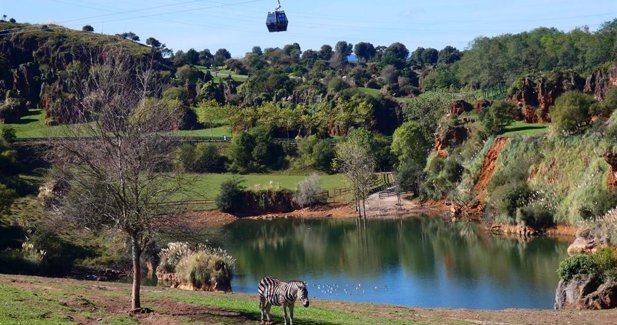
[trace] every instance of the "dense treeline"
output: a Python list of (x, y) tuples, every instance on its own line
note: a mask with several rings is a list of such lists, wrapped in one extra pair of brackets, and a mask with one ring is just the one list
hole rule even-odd
[(522, 75), (544, 71), (563, 70), (573, 70), (581, 74), (588, 74), (604, 64), (615, 61), (616, 57), (615, 45), (617, 40), (617, 19), (603, 24), (597, 31), (592, 32), (587, 28), (578, 28), (568, 32), (563, 32), (553, 28), (539, 28), (532, 31), (515, 34), (508, 34), (492, 38), (482, 37), (476, 39), (472, 42), (469, 50), (465, 51), (462, 59), (453, 70), (458, 70), (458, 76), (461, 84), (477, 88), (492, 87), (504, 84), (509, 85)]

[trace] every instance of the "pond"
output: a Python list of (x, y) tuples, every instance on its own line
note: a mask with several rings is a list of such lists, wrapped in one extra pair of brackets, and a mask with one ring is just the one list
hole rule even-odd
[(559, 261), (565, 257), (568, 243), (549, 238), (537, 238), (527, 241), (492, 236), (480, 230), (478, 225), (469, 223), (448, 223), (439, 218), (412, 217), (369, 221), (321, 219), (317, 220), (289, 219), (259, 220), (240, 220), (206, 235), (227, 249), (236, 259), (236, 276), (232, 282), (233, 291), (255, 293), (258, 281), (267, 274), (284, 280), (299, 279), (307, 281), (310, 296), (315, 298), (428, 307), (493, 309), (516, 308), (552, 308), (558, 279), (556, 271)]

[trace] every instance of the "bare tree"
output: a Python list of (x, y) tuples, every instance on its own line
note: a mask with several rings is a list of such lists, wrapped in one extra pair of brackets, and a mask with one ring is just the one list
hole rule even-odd
[(64, 220), (95, 230), (107, 227), (119, 229), (130, 239), (133, 271), (132, 310), (141, 311), (140, 291), (141, 279), (140, 259), (144, 248), (150, 239), (158, 221), (169, 214), (167, 206), (163, 203), (182, 188), (180, 175), (165, 172), (165, 163), (171, 158), (172, 142), (160, 132), (170, 130), (179, 122), (179, 110), (153, 97), (161, 91), (156, 89), (156, 72), (147, 60), (137, 60), (121, 49), (107, 48), (92, 55), (92, 64), (79, 82), (71, 82), (71, 95), (77, 98), (67, 114), (77, 123), (64, 127), (63, 139), (52, 141), (55, 165), (69, 189), (55, 211)]
[(374, 177), (375, 163), (367, 148), (358, 141), (351, 139), (337, 145), (336, 150), (336, 160), (338, 170), (343, 173), (348, 178), (351, 183), (355, 202), (356, 209), (359, 218), (366, 217), (366, 200), (369, 194), (371, 184), (373, 183)]

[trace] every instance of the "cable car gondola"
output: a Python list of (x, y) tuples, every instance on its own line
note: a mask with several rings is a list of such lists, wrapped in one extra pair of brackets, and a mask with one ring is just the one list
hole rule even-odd
[(285, 12), (281, 10), (280, 0), (276, 0), (278, 1), (278, 6), (274, 12), (268, 12), (266, 23), (269, 32), (276, 32), (287, 31), (288, 21)]

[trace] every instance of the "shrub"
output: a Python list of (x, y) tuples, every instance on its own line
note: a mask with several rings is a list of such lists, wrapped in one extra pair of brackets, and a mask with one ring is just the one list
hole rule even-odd
[(294, 195), (294, 201), (302, 207), (308, 206), (312, 206), (324, 203), (323, 190), (319, 184), (319, 177), (317, 174), (313, 173), (305, 179), (298, 184), (298, 189)]
[(560, 262), (559, 266), (557, 271), (559, 275), (559, 277), (565, 281), (569, 281), (577, 275), (588, 274), (586, 275), (597, 276), (597, 268), (598, 266), (595, 258), (590, 255), (586, 255), (580, 254), (578, 255), (571, 256)]
[(518, 110), (517, 106), (509, 102), (503, 101), (495, 101), (484, 113), (482, 117), (482, 123), (484, 127), (489, 134), (497, 134), (502, 132), (506, 126), (512, 122), (516, 118), (520, 115), (520, 111)]
[(187, 242), (169, 242), (167, 248), (162, 248), (159, 254), (160, 262), (157, 271), (159, 271), (159, 267), (163, 271), (171, 273), (175, 272), (177, 264), (185, 257), (191, 255), (193, 251)]
[(218, 208), (222, 211), (227, 212), (232, 212), (237, 211), (242, 203), (243, 193), (245, 189), (243, 185), (243, 180), (235, 177), (222, 183), (221, 186), (220, 192), (216, 199), (216, 204)]
[(533, 205), (531, 206), (523, 207), (516, 209), (516, 222), (519, 224), (524, 224), (536, 229), (544, 228), (552, 226), (554, 224), (553, 219), (553, 213), (548, 209), (544, 207), (540, 206)]
[(594, 104), (595, 100), (590, 96), (578, 91), (569, 91), (558, 97), (550, 112), (551, 114), (552, 125), (557, 132), (567, 134), (574, 134), (582, 132), (588, 124), (590, 119), (590, 107)]
[(510, 182), (493, 190), (490, 195), (492, 206), (496, 208), (498, 212), (501, 216), (505, 216), (508, 222), (513, 222), (515, 219), (518, 207), (523, 207), (528, 205), (533, 194), (533, 192), (525, 182)]
[(617, 251), (613, 248), (605, 247), (595, 252), (592, 256), (594, 259), (598, 269), (601, 274), (603, 279), (606, 279), (607, 277), (614, 278), (615, 275), (617, 275)]
[(193, 171), (194, 167), (195, 159), (195, 148), (192, 144), (184, 143), (176, 151), (176, 168), (183, 172), (189, 172)]
[(587, 192), (587, 195), (585, 195), (585, 200), (583, 204), (579, 209), (580, 217), (584, 220), (588, 220), (594, 217), (598, 217), (603, 215), (608, 212), (612, 208), (617, 206), (617, 193), (613, 192), (603, 188), (601, 188), (594, 191)]
[(564, 281), (568, 281), (577, 275), (586, 274), (601, 282), (611, 279), (617, 279), (617, 249), (610, 247), (605, 247), (590, 255), (575, 255), (567, 258), (560, 263), (558, 270), (558, 274)]
[(434, 199), (438, 199), (442, 198), (452, 191), (461, 180), (464, 169), (460, 164), (456, 155), (451, 155), (444, 159), (433, 154), (429, 159), (427, 163), (425, 180), (423, 184), (422, 192), (423, 196)]
[(318, 139), (314, 134), (298, 141), (297, 145), (298, 149), (298, 157), (294, 162), (294, 168), (300, 169), (309, 168), (321, 171), (328, 173), (332, 173), (332, 161), (334, 158), (334, 151), (329, 142), (323, 139)]
[(225, 172), (225, 157), (220, 154), (218, 149), (215, 144), (211, 144), (199, 143), (195, 148), (193, 171), (200, 173), (210, 173)]
[(232, 270), (233, 266), (222, 256), (212, 253), (214, 251), (200, 250), (192, 254), (185, 257), (176, 265), (176, 272), (178, 279), (181, 283), (190, 283), (194, 288), (199, 289), (203, 288), (208, 289), (220, 289), (226, 291), (230, 289), (230, 284), (233, 274)]

